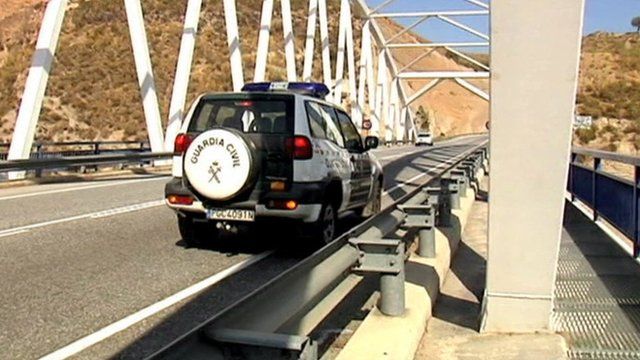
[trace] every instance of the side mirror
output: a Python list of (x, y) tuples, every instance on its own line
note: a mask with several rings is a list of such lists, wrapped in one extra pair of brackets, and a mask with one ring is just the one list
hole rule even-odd
[(379, 145), (379, 138), (374, 136), (367, 136), (365, 139), (365, 149), (368, 150), (377, 148)]

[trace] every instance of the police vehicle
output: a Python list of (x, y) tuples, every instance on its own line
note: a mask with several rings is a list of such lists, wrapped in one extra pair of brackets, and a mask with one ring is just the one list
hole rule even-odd
[(367, 137), (363, 140), (346, 112), (335, 105), (323, 100), (330, 90), (323, 84), (309, 83), (251, 83), (245, 85), (240, 93), (215, 93), (200, 95), (190, 109), (174, 144), (173, 177), (165, 188), (165, 203), (177, 212), (179, 230), (186, 243), (191, 246), (198, 246), (213, 238), (221, 231), (232, 231), (266, 221), (272, 227), (280, 221), (295, 225), (300, 235), (320, 245), (332, 241), (336, 234), (336, 223), (339, 217), (353, 211), (362, 216), (370, 216), (380, 210), (383, 185), (382, 167), (369, 150), (378, 147), (378, 137)]

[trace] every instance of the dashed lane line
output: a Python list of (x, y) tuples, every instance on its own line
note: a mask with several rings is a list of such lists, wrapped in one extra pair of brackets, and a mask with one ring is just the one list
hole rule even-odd
[(37, 192), (12, 195), (4, 196), (0, 197), (0, 201), (9, 200), (39, 196), (53, 194), (76, 191), (89, 189), (93, 189), (107, 187), (122, 185), (126, 185), (136, 183), (147, 182), (161, 180), (165, 180), (166, 182), (168, 176), (163, 176), (161, 177), (157, 177), (133, 180), (126, 180), (113, 182), (82, 186), (51, 190)]
[(47, 226), (70, 222), (85, 219), (97, 219), (140, 210), (159, 206), (164, 204), (164, 200), (156, 200), (153, 201), (116, 208), (102, 211), (79, 215), (53, 220), (2, 230), (0, 232), (0, 238), (24, 233), (34, 229), (41, 228)]

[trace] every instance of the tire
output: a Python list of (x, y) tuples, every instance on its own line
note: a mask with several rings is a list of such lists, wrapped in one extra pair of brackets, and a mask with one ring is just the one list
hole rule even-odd
[(327, 203), (322, 206), (318, 219), (314, 223), (303, 227), (303, 231), (310, 235), (313, 247), (321, 247), (331, 242), (336, 238), (337, 228), (337, 213), (336, 206), (331, 203)]
[(196, 248), (204, 246), (209, 238), (213, 238), (215, 235), (213, 228), (206, 223), (197, 222), (190, 216), (184, 216), (178, 215), (178, 226), (180, 234), (183, 240), (189, 248)]
[(356, 210), (356, 214), (363, 218), (367, 218), (372, 216), (380, 212), (382, 207), (382, 181), (378, 178), (373, 185), (372, 197), (364, 208)]

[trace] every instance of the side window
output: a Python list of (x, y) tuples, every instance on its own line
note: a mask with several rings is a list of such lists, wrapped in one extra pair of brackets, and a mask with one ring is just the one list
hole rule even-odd
[(327, 138), (342, 147), (345, 147), (344, 139), (341, 133), (337, 116), (333, 108), (323, 105), (321, 105), (324, 115), (326, 119), (327, 127)]
[(340, 127), (345, 140), (346, 148), (350, 151), (361, 152), (365, 149), (362, 144), (362, 140), (355, 126), (347, 115), (341, 111), (337, 111)]
[(314, 138), (322, 139), (326, 139), (331, 141), (344, 148), (344, 140), (339, 130), (336, 116), (332, 109), (314, 102), (307, 102), (306, 107), (311, 133)]
[(326, 126), (324, 117), (322, 115), (322, 111), (316, 103), (306, 102), (306, 109), (311, 132), (311, 134), (314, 138), (323, 139), (327, 139), (326, 131), (325, 130)]

